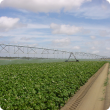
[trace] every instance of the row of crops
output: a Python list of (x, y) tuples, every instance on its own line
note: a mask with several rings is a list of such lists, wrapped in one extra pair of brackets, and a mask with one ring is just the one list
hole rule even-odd
[(62, 62), (58, 63), (58, 62), (51, 63), (33, 64), (26, 64), (6, 65), (1, 65), (0, 68), (0, 106), (5, 110), (57, 110), (64, 106), (70, 97), (72, 97), (79, 88), (86, 83), (89, 78), (95, 73), (96, 73), (99, 68), (103, 66), (106, 62), (90, 61), (86, 61), (88, 62), (66, 62), (68, 63)]

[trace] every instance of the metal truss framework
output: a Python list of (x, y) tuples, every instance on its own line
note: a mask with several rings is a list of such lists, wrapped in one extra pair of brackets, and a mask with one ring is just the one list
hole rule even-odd
[(63, 54), (61, 55), (65, 54), (69, 54), (73, 53), (73, 54), (77, 59), (78, 55), (80, 57), (85, 57), (87, 59), (96, 59), (103, 60), (101, 59), (105, 60), (109, 57), (104, 56), (100, 56), (95, 54), (80, 52), (70, 52), (64, 51), (53, 49), (42, 48), (34, 47), (24, 46), (16, 45), (12, 45), (0, 44), (0, 53), (7, 52), (5, 53), (11, 54), (11, 53), (15, 54), (19, 54), (20, 51), (22, 55), (23, 54), (32, 54), (33, 51), (33, 54)]

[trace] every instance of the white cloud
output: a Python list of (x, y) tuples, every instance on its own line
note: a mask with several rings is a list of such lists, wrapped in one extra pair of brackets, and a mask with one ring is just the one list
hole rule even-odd
[(45, 0), (47, 1), (43, 0), (4, 0), (1, 4), (2, 7), (10, 7), (14, 8), (23, 9), (35, 12), (47, 12), (45, 13), (50, 12), (60, 12), (63, 8), (65, 12), (66, 11), (70, 10), (74, 8), (79, 8), (83, 3), (93, 1), (91, 0)]
[(110, 18), (110, 13), (109, 9), (110, 11), (110, 6), (108, 5), (104, 2), (102, 3), (104, 4), (92, 5), (93, 4), (89, 5), (89, 8), (88, 6), (82, 7), (77, 10), (72, 10), (70, 13), (76, 16), (80, 17), (84, 17), (88, 19), (103, 19)]
[(93, 39), (95, 39), (97, 37), (93, 36), (89, 36)]
[(93, 50), (96, 48), (94, 47), (90, 48)]
[(88, 29), (83, 29), (82, 33), (85, 34), (90, 34), (92, 32)]
[(77, 50), (81, 48), (78, 46), (75, 46), (72, 48)]
[(53, 45), (58, 46), (66, 46), (70, 44), (71, 42), (69, 38), (66, 38), (62, 39), (57, 39), (53, 40), (52, 44), (53, 42)]
[(29, 41), (35, 37), (23, 37), (19, 40), (25, 41)]
[(106, 5), (102, 5), (102, 8), (105, 10), (107, 10), (107, 6)]
[(17, 37), (17, 36), (12, 38), (8, 41), (10, 41), (17, 44), (21, 43), (25, 44), (23, 43), (27, 44), (25, 43), (29, 44), (27, 43), (32, 43), (32, 44), (36, 42), (34, 39), (34, 37), (23, 37), (21, 36)]
[(96, 54), (100, 52), (97, 50), (92, 52), (94, 54)]
[(30, 13), (27, 11), (22, 9), (18, 9), (20, 12), (25, 13)]
[(0, 4), (2, 1), (4, 0), (0, 0)]
[(37, 24), (28, 24), (27, 27), (30, 28), (40, 28), (38, 29), (43, 28), (50, 28), (50, 26), (49, 25)]
[(109, 32), (105, 30), (100, 30), (99, 33), (100, 36), (104, 37), (110, 35), (110, 32)]
[(110, 50), (110, 48), (107, 47), (106, 50)]
[(110, 0), (106, 0), (106, 1), (110, 3)]
[(80, 27), (73, 26), (67, 25), (60, 25), (53, 23), (50, 25), (51, 30), (52, 29), (53, 29), (52, 33), (55, 34), (63, 34), (72, 35), (76, 33), (81, 32), (81, 30), (84, 28)]
[(28, 46), (33, 47), (37, 47), (39, 45), (35, 43), (36, 44), (28, 44)]
[(19, 20), (19, 18), (14, 18), (4, 17), (0, 17), (0, 32), (9, 31), (11, 29), (22, 27), (26, 26), (24, 25), (19, 23), (20, 18)]
[(3, 38), (3, 36), (0, 36), (0, 38)]

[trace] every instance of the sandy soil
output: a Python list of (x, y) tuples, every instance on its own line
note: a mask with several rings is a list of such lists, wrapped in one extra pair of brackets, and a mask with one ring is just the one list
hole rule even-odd
[[(108, 98), (107, 98), (109, 96), (110, 90), (110, 84), (109, 87), (107, 86), (109, 85), (105, 86), (104, 87), (104, 83), (108, 75), (108, 71), (109, 63), (108, 63), (106, 64), (100, 69), (99, 70), (96, 74), (92, 76), (84, 86), (80, 88), (80, 89), (68, 102), (61, 110), (106, 110), (106, 109), (110, 103), (108, 101), (110, 97)], [(107, 104), (106, 105), (106, 100), (109, 103)], [(108, 94), (108, 95), (107, 97), (107, 92)], [(108, 89), (106, 88), (109, 88), (109, 90)], [(108, 92), (106, 91), (108, 90)], [(110, 78), (110, 75), (109, 76)]]
[(108, 63), (101, 73), (94, 83), (89, 90), (79, 105), (76, 110), (103, 110), (104, 108), (104, 103), (105, 95), (104, 90), (107, 88), (104, 86), (104, 82), (107, 77), (108, 67)]
[(106, 89), (106, 94), (105, 99), (104, 110), (107, 110), (110, 106), (110, 66), (109, 68), (108, 81), (108, 83)]

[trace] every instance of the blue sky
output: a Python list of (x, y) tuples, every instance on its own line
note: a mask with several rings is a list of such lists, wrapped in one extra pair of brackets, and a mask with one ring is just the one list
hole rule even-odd
[(11, 44), (27, 45), (32, 46), (43, 47), (69, 51), (78, 52), (87, 52), (100, 55), (109, 56), (110, 56), (110, 1), (108, 0), (18, 0), (0, 0), (0, 43)]

